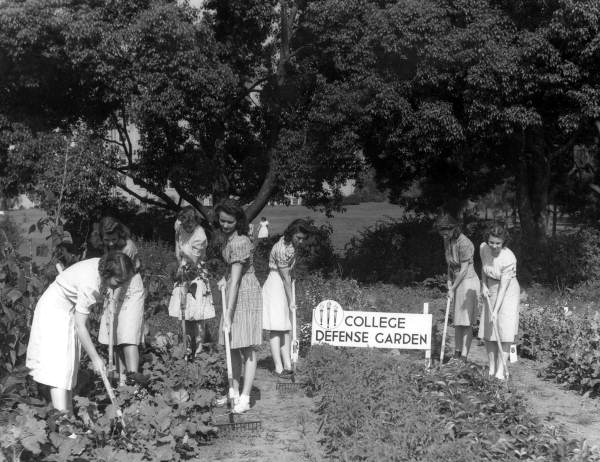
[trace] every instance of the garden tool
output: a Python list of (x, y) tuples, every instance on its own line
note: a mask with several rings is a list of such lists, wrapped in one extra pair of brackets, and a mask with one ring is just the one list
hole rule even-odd
[[(497, 343), (499, 355), (501, 359), (503, 367), (504, 377), (505, 381), (507, 379), (508, 371), (507, 366), (502, 347), (502, 343), (500, 337), (497, 324), (497, 318), (492, 326), (494, 335), (495, 335)], [(485, 295), (486, 302), (488, 307), (488, 311), (491, 319), (493, 311), (490, 300), (488, 295)]]
[[(276, 384), (276, 388), (281, 394), (292, 393), (301, 390), (304, 384), (300, 383), (296, 381), (296, 368), (299, 356), (299, 341), (297, 337), (297, 316), (296, 309), (292, 310), (292, 320), (291, 318), (292, 327), (291, 336), (292, 334), (291, 345), (291, 349), (290, 353), (292, 365), (292, 372), (291, 381), (278, 381)], [(296, 306), (295, 279), (292, 283), (292, 304), (295, 308)]]
[(107, 310), (108, 310), (107, 316), (109, 325), (108, 328), (109, 341), (107, 373), (111, 380), (114, 380), (115, 371), (114, 350), (114, 316), (115, 294), (113, 289), (108, 298)]
[(122, 432), (124, 435), (125, 427), (126, 427), (124, 418), (123, 413), (118, 403), (112, 387), (108, 379), (108, 377), (105, 371), (101, 369), (101, 376), (106, 390), (112, 405), (115, 409), (115, 413), (120, 420), (123, 428)]
[(442, 337), (440, 355), (440, 368), (443, 363), (444, 355), (445, 345), (447, 330), (448, 323), (449, 313), (451, 302), (450, 296), (449, 298), (448, 296), (446, 307), (444, 324)]
[[(236, 435), (242, 433), (253, 433), (261, 430), (262, 425), (262, 421), (251, 421), (234, 419), (234, 415), (232, 411), (234, 404), (234, 390), (232, 364), (230, 342), (230, 330), (223, 330), (226, 356), (226, 363), (228, 382), (228, 398), (227, 402), (228, 410), (228, 422), (224, 423), (215, 422), (215, 426), (225, 435)], [(222, 304), (224, 317), (227, 310), (226, 295), (226, 290), (224, 284), (221, 288)]]
[(186, 329), (186, 317), (187, 295), (189, 288), (189, 283), (184, 273), (181, 278), (183, 278), (180, 287), (180, 305), (181, 317), (182, 339), (184, 351), (184, 359), (187, 361), (191, 352), (191, 348), (188, 344), (188, 339)]

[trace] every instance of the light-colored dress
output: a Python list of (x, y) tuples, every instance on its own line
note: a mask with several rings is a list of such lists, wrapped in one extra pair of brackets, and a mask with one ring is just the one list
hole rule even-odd
[(295, 263), (295, 250), (292, 244), (286, 244), (282, 236), (277, 243), (272, 247), (269, 258), (269, 274), (263, 286), (262, 292), (263, 302), (263, 329), (274, 331), (286, 331), (291, 330), (290, 311), (282, 277), (279, 273), (279, 268), (287, 268), (292, 269)]
[[(116, 302), (114, 306), (115, 312), (113, 316), (113, 345), (137, 345), (143, 342), (144, 322), (144, 306), (146, 294), (141, 275), (137, 272), (128, 282), (127, 284), (113, 291), (109, 290), (111, 296), (116, 298)], [(109, 345), (110, 319), (108, 303), (103, 312), (101, 319), (98, 339), (101, 344)], [(136, 266), (139, 266), (138, 250), (134, 243), (131, 239), (127, 239), (126, 246), (120, 251), (129, 256)]]
[(460, 283), (456, 288), (454, 295), (454, 326), (469, 326), (473, 325), (476, 319), (480, 289), (480, 281), (475, 271), (473, 263), (474, 249), (473, 243), (465, 235), (460, 234), (458, 238), (445, 248), (445, 255), (448, 266), (449, 272), (452, 276), (452, 283), (460, 272), (462, 262), (468, 262), (467, 272)]
[(269, 237), (269, 231), (268, 227), (269, 223), (268, 221), (260, 221), (259, 224), (258, 235), (258, 239), (267, 238)]
[[(192, 265), (201, 263), (205, 256), (208, 241), (204, 230), (201, 226), (197, 226), (192, 233), (188, 233), (181, 225), (179, 221), (176, 221), (175, 226), (176, 237), (175, 244), (175, 253), (178, 261)], [(197, 277), (190, 282), (186, 298), (185, 319), (191, 321), (197, 321), (210, 319), (215, 317), (215, 311), (211, 291), (206, 277)], [(184, 289), (182, 285), (176, 285), (173, 290), (169, 305), (169, 315), (177, 318), (181, 321), (181, 299)]]
[[(260, 284), (255, 275), (253, 263), (253, 246), (248, 236), (238, 235), (236, 231), (229, 239), (222, 253), (223, 258), (229, 266), (227, 278), (227, 294), (229, 294), (231, 283), (231, 264), (236, 263), (242, 263), (242, 273), (236, 303), (232, 317), (231, 334), (231, 348), (240, 348), (256, 346), (262, 344), (262, 315), (263, 305)], [(222, 325), (223, 319), (221, 319), (221, 327), (219, 331), (219, 343), (224, 344)]]
[(30, 369), (29, 373), (35, 381), (53, 387), (70, 390), (75, 387), (79, 365), (81, 346), (75, 328), (75, 312), (89, 314), (91, 306), (101, 301), (101, 280), (98, 269), (99, 258), (92, 258), (74, 264), (59, 274), (42, 295), (37, 303), (34, 314), (27, 351), (26, 367)]
[(496, 339), (490, 319), (490, 311), (495, 305), (500, 285), (500, 279), (504, 277), (510, 280), (503, 300), (498, 312), (497, 321), (498, 330), (501, 342), (513, 343), (518, 330), (519, 317), (520, 287), (516, 275), (516, 257), (510, 249), (502, 248), (498, 256), (494, 257), (491, 249), (485, 242), (480, 245), (480, 252), (482, 264), (482, 271), (487, 277), (487, 284), (490, 294), (490, 307), (489, 309), (484, 299), (484, 306), (482, 313), (479, 331), (479, 337), (489, 341), (495, 341)]

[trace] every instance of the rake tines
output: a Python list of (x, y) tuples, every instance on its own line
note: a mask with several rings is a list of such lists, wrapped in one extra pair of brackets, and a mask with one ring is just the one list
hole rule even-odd
[(218, 428), (219, 435), (224, 436), (254, 436), (262, 430), (262, 421), (234, 421), (232, 422), (214, 424), (214, 426)]

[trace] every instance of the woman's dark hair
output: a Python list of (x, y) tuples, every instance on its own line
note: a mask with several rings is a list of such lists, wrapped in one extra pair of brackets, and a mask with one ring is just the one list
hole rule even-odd
[(438, 232), (444, 230), (451, 230), (452, 232), (451, 239), (455, 240), (460, 236), (461, 232), (461, 228), (458, 222), (455, 218), (448, 214), (439, 215), (434, 224), (434, 227)]
[(504, 248), (510, 239), (510, 235), (508, 231), (505, 226), (501, 223), (496, 223), (491, 224), (486, 230), (484, 234), (484, 239), (486, 243), (491, 236), (497, 237), (503, 241), (503, 246)]
[(181, 209), (177, 215), (177, 219), (182, 223), (190, 221), (194, 222), (196, 226), (201, 226), (204, 230), (209, 240), (211, 237), (211, 229), (208, 221), (195, 209), (191, 206), (186, 206)]
[(135, 272), (134, 265), (131, 259), (124, 253), (117, 251), (110, 251), (100, 258), (98, 267), (99, 273), (103, 281), (105, 281), (113, 277), (117, 277), (118, 279), (127, 280), (131, 279)]
[(120, 221), (115, 218), (111, 216), (106, 216), (101, 219), (99, 229), (102, 240), (106, 234), (118, 233), (119, 237), (123, 242), (123, 246), (125, 245), (125, 241), (130, 237), (130, 232)]
[(295, 219), (288, 225), (283, 234), (285, 243), (288, 244), (291, 242), (292, 238), (296, 233), (300, 232), (304, 234), (309, 235), (313, 232), (310, 224), (306, 220), (302, 219)]
[(238, 233), (239, 234), (248, 236), (249, 231), (249, 227), (247, 218), (245, 213), (243, 209), (238, 202), (232, 199), (228, 199), (219, 203), (215, 208), (215, 216), (216, 224), (220, 229), (219, 218), (219, 213), (223, 212), (234, 217), (236, 221), (236, 226), (235, 228)]

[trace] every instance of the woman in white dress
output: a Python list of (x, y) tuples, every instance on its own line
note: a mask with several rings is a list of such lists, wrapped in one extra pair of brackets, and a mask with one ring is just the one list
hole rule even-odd
[[(189, 206), (181, 210), (175, 223), (175, 253), (178, 263), (177, 278), (181, 281), (174, 289), (169, 305), (169, 315), (181, 319), (181, 297), (186, 294), (185, 314), (186, 324), (186, 333), (193, 341), (188, 344), (195, 355), (200, 354), (203, 347), (205, 331), (201, 322), (215, 317), (215, 313), (208, 275), (204, 265), (206, 258), (206, 251), (208, 243), (206, 234), (202, 224), (202, 219), (196, 210)], [(183, 281), (188, 281), (188, 290), (185, 290)]]
[(26, 365), (35, 381), (49, 386), (53, 406), (59, 411), (72, 412), (72, 390), (76, 383), (80, 357), (81, 345), (89, 356), (96, 372), (105, 371), (105, 365), (93, 344), (86, 323), (91, 307), (102, 300), (104, 293), (107, 289), (115, 289), (128, 282), (134, 273), (133, 264), (130, 258), (120, 252), (111, 252), (100, 258), (93, 258), (76, 263), (61, 272), (41, 296), (35, 309), (27, 352)]
[[(140, 274), (141, 266), (137, 248), (130, 236), (129, 230), (120, 222), (112, 217), (103, 217), (100, 226), (100, 233), (106, 252), (113, 251), (120, 251), (127, 255), (133, 262), (135, 274), (126, 285), (113, 293), (116, 302), (113, 307), (115, 311), (113, 317), (113, 344), (118, 347), (118, 367), (120, 375), (120, 384), (124, 385), (128, 377), (134, 381), (139, 368), (139, 344), (143, 342), (145, 291), (142, 278)], [(101, 320), (98, 339), (101, 344), (109, 345), (110, 319), (109, 306), (107, 306), (103, 313)]]
[(259, 224), (257, 239), (265, 239), (269, 237), (269, 223), (266, 217), (261, 217)]
[[(502, 380), (508, 377), (508, 371), (504, 371), (504, 364), (508, 363), (510, 345), (514, 342), (518, 329), (519, 318), (520, 288), (517, 278), (516, 266), (517, 262), (514, 253), (506, 247), (508, 233), (504, 227), (499, 225), (494, 225), (485, 234), (486, 242), (481, 243), (480, 252), (482, 265), (481, 292), (485, 299), (489, 296), (490, 306), (484, 301), (479, 331), (479, 337), (485, 340), (489, 363), (489, 375)], [(494, 329), (496, 323), (503, 351), (499, 351), (497, 339)], [(504, 362), (500, 356), (504, 355)]]
[(275, 376), (288, 376), (292, 374), (290, 355), (290, 332), (292, 327), (290, 320), (290, 310), (296, 309), (292, 296), (292, 283), (291, 272), (295, 264), (296, 256), (296, 250), (305, 240), (310, 232), (310, 226), (305, 220), (297, 219), (289, 224), (283, 235), (273, 247), (269, 257), (269, 275), (262, 288), (263, 308), (263, 329), (270, 331), (270, 346), (275, 368), (274, 372)]

